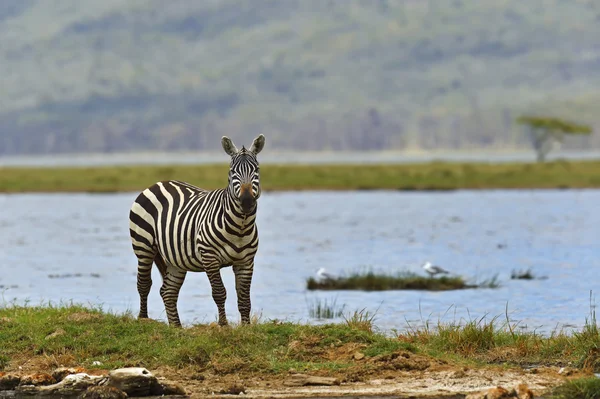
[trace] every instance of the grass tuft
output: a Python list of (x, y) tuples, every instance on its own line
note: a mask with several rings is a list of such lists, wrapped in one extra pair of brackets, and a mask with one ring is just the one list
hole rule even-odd
[(531, 280), (535, 278), (534, 274), (533, 273), (529, 267), (528, 269), (524, 270), (515, 270), (513, 269), (511, 273), (511, 279), (516, 279)]
[(482, 280), (481, 282), (477, 283), (474, 284), (474, 288), (487, 288), (492, 289), (499, 288), (501, 285), (498, 277), (498, 273), (490, 278)]
[(329, 302), (326, 298), (325, 300), (317, 299), (313, 300), (312, 302), (308, 304), (308, 308), (309, 316), (313, 318), (320, 319), (328, 319), (339, 318), (344, 315), (345, 304), (341, 306), (337, 306), (337, 298), (336, 298)]
[(363, 309), (354, 311), (350, 316), (344, 317), (346, 323), (350, 328), (369, 332), (373, 332), (373, 323), (376, 317), (376, 313), (369, 312), (364, 307)]
[(600, 379), (596, 377), (591, 377), (587, 378), (582, 378), (571, 380), (553, 389), (547, 399), (595, 399), (600, 398)]
[(508, 308), (503, 322), (500, 317), (489, 318), (485, 317), (474, 320), (463, 320), (453, 323), (431, 323), (427, 321), (418, 327), (409, 326), (406, 332), (398, 333), (397, 340), (415, 345), (433, 356), (450, 355), (486, 363), (510, 363), (523, 366), (532, 364), (558, 366), (572, 364), (584, 370), (596, 372), (600, 371), (600, 351), (597, 346), (600, 341), (600, 331), (597, 325), (594, 308), (590, 307), (590, 314), (580, 332), (568, 333), (562, 330), (554, 331), (548, 336), (543, 336), (535, 332), (517, 328), (519, 323), (509, 321)]

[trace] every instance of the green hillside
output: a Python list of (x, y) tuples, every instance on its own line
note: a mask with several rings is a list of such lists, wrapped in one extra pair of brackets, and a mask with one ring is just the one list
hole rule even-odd
[[(216, 149), (223, 133), (248, 143), (259, 131), (268, 136), (270, 148), (341, 149), (517, 148), (529, 145), (513, 119), (522, 113), (543, 113), (578, 120), (600, 128), (600, 44), (600, 2), (593, 0), (336, 0), (180, 0), (169, 2), (161, 0), (6, 0), (0, 3), (0, 66), (3, 78), (0, 93), (0, 154), (103, 151)], [(600, 133), (568, 141), (571, 148), (600, 148)]]

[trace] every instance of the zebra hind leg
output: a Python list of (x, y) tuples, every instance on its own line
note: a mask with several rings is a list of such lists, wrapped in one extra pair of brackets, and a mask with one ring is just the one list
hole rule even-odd
[(165, 306), (167, 317), (170, 326), (181, 327), (181, 323), (179, 317), (177, 309), (177, 305), (179, 293), (186, 276), (186, 272), (172, 267), (165, 267), (164, 263), (160, 259), (157, 263), (163, 277), (163, 283), (160, 292), (162, 298)]
[(148, 318), (148, 314), (147, 301), (148, 297), (152, 284), (151, 274), (153, 263), (152, 258), (147, 258), (138, 256), (137, 286), (137, 287), (140, 298), (140, 309), (139, 313), (138, 318)]

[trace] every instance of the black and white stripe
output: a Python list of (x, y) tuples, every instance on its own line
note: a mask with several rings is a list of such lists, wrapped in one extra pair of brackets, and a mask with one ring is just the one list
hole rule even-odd
[(218, 308), (218, 321), (220, 325), (227, 325), (225, 310), (226, 293), (219, 270), (227, 266), (232, 266), (235, 276), (238, 305), (242, 323), (250, 323), (250, 291), (255, 255), (258, 248), (258, 232), (255, 222), (257, 207), (257, 200), (260, 196), (259, 165), (256, 156), (263, 148), (265, 140), (263, 135), (259, 135), (253, 142), (249, 150), (243, 147), (239, 151), (228, 137), (222, 137), (222, 147), (231, 157), (228, 186), (223, 189), (208, 191), (184, 182), (174, 180), (159, 182), (144, 190), (135, 200), (130, 211), (130, 233), (134, 252), (138, 259), (137, 287), (140, 297), (140, 318), (148, 318), (147, 299), (152, 284), (151, 277), (152, 264), (156, 264), (163, 278), (163, 283), (160, 292), (164, 302), (169, 325), (181, 326), (177, 310), (177, 303), (179, 292), (188, 271), (207, 273), (212, 289), (212, 296)]

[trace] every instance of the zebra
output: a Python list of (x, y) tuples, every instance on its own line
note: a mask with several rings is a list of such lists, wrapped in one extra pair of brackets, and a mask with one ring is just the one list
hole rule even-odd
[(228, 137), (223, 136), (221, 142), (224, 151), (231, 157), (227, 188), (209, 191), (181, 181), (171, 180), (158, 182), (142, 191), (131, 206), (129, 218), (130, 233), (133, 249), (138, 261), (137, 287), (140, 298), (140, 309), (138, 318), (148, 318), (147, 301), (152, 283), (151, 276), (152, 266), (155, 262), (163, 280), (160, 294), (164, 302), (169, 326), (181, 327), (177, 306), (179, 292), (188, 271), (206, 273), (212, 289), (212, 297), (218, 309), (218, 324), (224, 326), (228, 324), (225, 311), (226, 291), (221, 278), (220, 269), (231, 265), (234, 273), (238, 307), (242, 324), (249, 324), (251, 307), (250, 290), (255, 257), (259, 241), (256, 223), (257, 201), (261, 194), (257, 155), (264, 148), (265, 138), (261, 133), (253, 142), (249, 150), (243, 147), (240, 151)]

